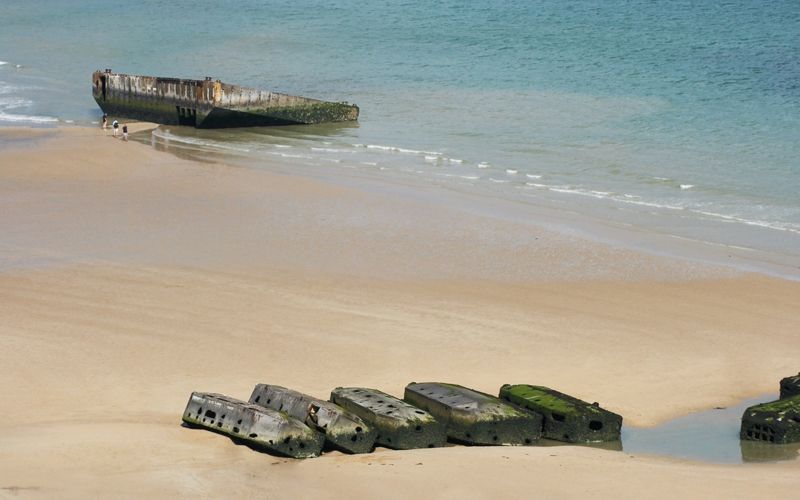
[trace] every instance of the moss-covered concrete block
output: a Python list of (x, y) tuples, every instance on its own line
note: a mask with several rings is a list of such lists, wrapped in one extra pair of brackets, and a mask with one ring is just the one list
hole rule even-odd
[(280, 386), (264, 384), (259, 384), (255, 386), (249, 401), (250, 403), (285, 412), (324, 434), (327, 444), (336, 449), (349, 453), (369, 453), (374, 447), (377, 432), (356, 415), (333, 403)]
[(411, 383), (405, 387), (404, 400), (428, 412), (445, 425), (448, 438), (453, 441), (465, 444), (486, 445), (519, 445), (532, 444), (541, 436), (542, 416), (515, 406), (496, 397), (458, 385), (442, 383)]
[(393, 396), (374, 389), (353, 387), (349, 388), (338, 387), (331, 392), (331, 401), (358, 416), (377, 431), (376, 444), (395, 449), (407, 449), (437, 447), (444, 446), (447, 438), (444, 425), (438, 421), (429, 413)]
[(744, 440), (760, 441), (768, 443), (781, 444), (800, 442), (800, 395), (753, 406), (746, 409), (743, 415), (740, 433), (740, 438)]
[(782, 399), (800, 395), (800, 373), (795, 376), (786, 377), (780, 381), (780, 399)]
[(574, 443), (606, 441), (615, 441), (620, 439), (622, 416), (601, 408), (597, 403), (591, 404), (581, 400), (546, 387), (522, 384), (518, 385), (505, 384), (500, 389), (500, 398), (542, 415), (543, 419), (543, 437), (550, 439)]
[(182, 418), (183, 422), (190, 426), (203, 428), (220, 433), (259, 449), (294, 458), (305, 458), (318, 456), (321, 452), (324, 442), (324, 436), (288, 414), (218, 394), (194, 392), (190, 397)]

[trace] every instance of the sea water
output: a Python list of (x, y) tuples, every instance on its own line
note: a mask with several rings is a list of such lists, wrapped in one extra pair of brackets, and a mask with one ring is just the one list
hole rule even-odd
[(362, 111), (358, 124), (213, 131), (164, 126), (146, 139), (158, 145), (219, 156), (264, 169), (275, 159), (297, 173), (346, 178), (362, 176), (378, 182), (404, 182), (468, 192), (513, 202), (522, 218), (536, 219), (536, 206), (583, 214), (599, 225), (630, 229), (629, 243), (647, 235), (710, 246), (722, 258), (736, 254), (743, 266), (797, 278), (800, 271), (800, 5), (796, 0), (714, 2), (611, 0), (601, 2), (525, 1), (275, 1), (243, 0), (229, 4), (202, 0), (184, 1), (33, 0), (0, 4), (0, 124), (98, 123), (101, 113), (91, 97), (91, 71), (106, 68), (125, 73), (196, 78), (210, 76), (227, 82), (324, 99), (358, 103)]

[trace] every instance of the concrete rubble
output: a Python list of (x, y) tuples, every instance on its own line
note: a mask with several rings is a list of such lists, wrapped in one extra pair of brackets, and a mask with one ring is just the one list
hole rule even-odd
[(370, 453), (374, 447), (377, 432), (356, 415), (333, 403), (289, 389), (275, 385), (259, 384), (255, 386), (249, 401), (250, 403), (281, 411), (303, 422), (310, 427), (319, 431), (325, 435), (326, 442), (333, 448), (349, 453)]
[(493, 396), (454, 384), (438, 383), (411, 383), (405, 387), (404, 400), (428, 412), (445, 425), (448, 439), (460, 443), (478, 445), (522, 445), (531, 444), (538, 440), (541, 435), (542, 425), (542, 415), (522, 409)]
[(788, 397), (774, 401), (748, 407), (743, 414), (740, 432), (740, 438), (743, 440), (758, 441), (775, 444), (782, 444), (800, 442), (800, 395)]
[(780, 381), (780, 399), (782, 399), (794, 396), (800, 395), (800, 373), (797, 375), (784, 378)]
[(192, 427), (200, 427), (217, 432), (257, 448), (294, 458), (305, 458), (318, 456), (321, 452), (324, 442), (324, 435), (308, 427), (301, 421), (282, 412), (249, 403), (218, 394), (210, 393), (193, 392), (188, 402), (182, 418), (183, 422)]
[(377, 431), (376, 444), (395, 449), (407, 449), (437, 447), (444, 446), (447, 438), (444, 425), (436, 420), (431, 414), (395, 397), (374, 389), (353, 387), (345, 388), (339, 387), (332, 391), (330, 401), (357, 415)]
[(504, 384), (499, 391), (500, 398), (537, 413), (543, 415), (543, 437), (555, 440), (573, 443), (609, 441), (620, 440), (622, 416), (601, 408), (596, 402), (592, 404), (543, 386)]

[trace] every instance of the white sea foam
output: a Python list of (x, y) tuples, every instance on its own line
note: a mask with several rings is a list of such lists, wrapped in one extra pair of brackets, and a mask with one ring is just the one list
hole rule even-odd
[(378, 165), (377, 162), (360, 162), (360, 164), (370, 166), (376, 166)]
[(506, 169), (506, 173), (508, 174), (515, 175), (518, 173), (518, 170), (514, 169)]
[(274, 147), (279, 148), (292, 148), (292, 146), (291, 145), (279, 144), (275, 144)]
[(731, 223), (739, 223), (752, 226), (755, 226), (798, 234), (800, 234), (800, 227), (794, 224), (764, 221), (760, 220), (752, 220), (741, 217), (699, 210), (692, 210), (693, 212), (711, 217), (718, 218)]
[(213, 141), (205, 141), (201, 139), (190, 137), (174, 135), (168, 131), (157, 128), (151, 132), (152, 136), (165, 141), (174, 142), (212, 149), (220, 149), (229, 151), (244, 152), (250, 152), (250, 150), (248, 149), (231, 146)]
[(0, 66), (5, 65), (6, 65), (9, 63), (5, 61), (0, 61)]
[(424, 157), (425, 161), (430, 162), (437, 163), (440, 158), (437, 156), (427, 155)]
[(464, 160), (460, 159), (452, 158), (448, 158), (448, 161), (452, 163), (460, 164), (464, 163)]
[(463, 179), (470, 180), (477, 180), (481, 178), (479, 176), (461, 175), (462, 176), (457, 176)]
[(495, 179), (490, 177), (489, 179), (491, 182), (500, 183), (507, 183), (510, 181), (501, 179)]
[(0, 111), (0, 121), (13, 122), (20, 122), (41, 123), (49, 123), (56, 122), (59, 120), (55, 117), (43, 116), (30, 115), (18, 114), (10, 114)]
[(313, 151), (323, 152), (338, 153), (348, 153), (351, 151), (346, 150), (331, 148), (327, 148), (311, 147), (310, 149)]
[(690, 189), (696, 186), (692, 184), (681, 184), (679, 189), (686, 190)]
[(483, 169), (490, 168), (491, 165), (489, 163), (485, 162), (481, 162), (476, 166), (479, 168)]
[(541, 179), (542, 177), (541, 175), (531, 174), (526, 174), (526, 177), (533, 179)]

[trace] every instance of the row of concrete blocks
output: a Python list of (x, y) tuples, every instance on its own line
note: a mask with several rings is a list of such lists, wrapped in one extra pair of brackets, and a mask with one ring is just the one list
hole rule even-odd
[(743, 414), (740, 435), (741, 440), (759, 441), (774, 444), (784, 444), (796, 442), (800, 442), (800, 374), (788, 377), (781, 380), (779, 385), (780, 395), (778, 400), (748, 407)]
[(374, 389), (360, 388), (335, 388), (327, 401), (276, 385), (257, 384), (248, 402), (213, 393), (192, 393), (182, 419), (187, 425), (216, 431), (260, 449), (295, 458), (318, 456), (325, 447), (351, 453), (368, 453), (377, 445), (395, 449), (408, 449), (444, 446), (447, 441), (471, 445), (530, 445), (542, 437), (570, 442), (618, 441), (623, 418), (599, 407), (545, 387), (526, 385), (505, 385), (500, 389), (499, 398), (454, 384), (436, 383), (411, 383), (406, 387), (403, 400)]

